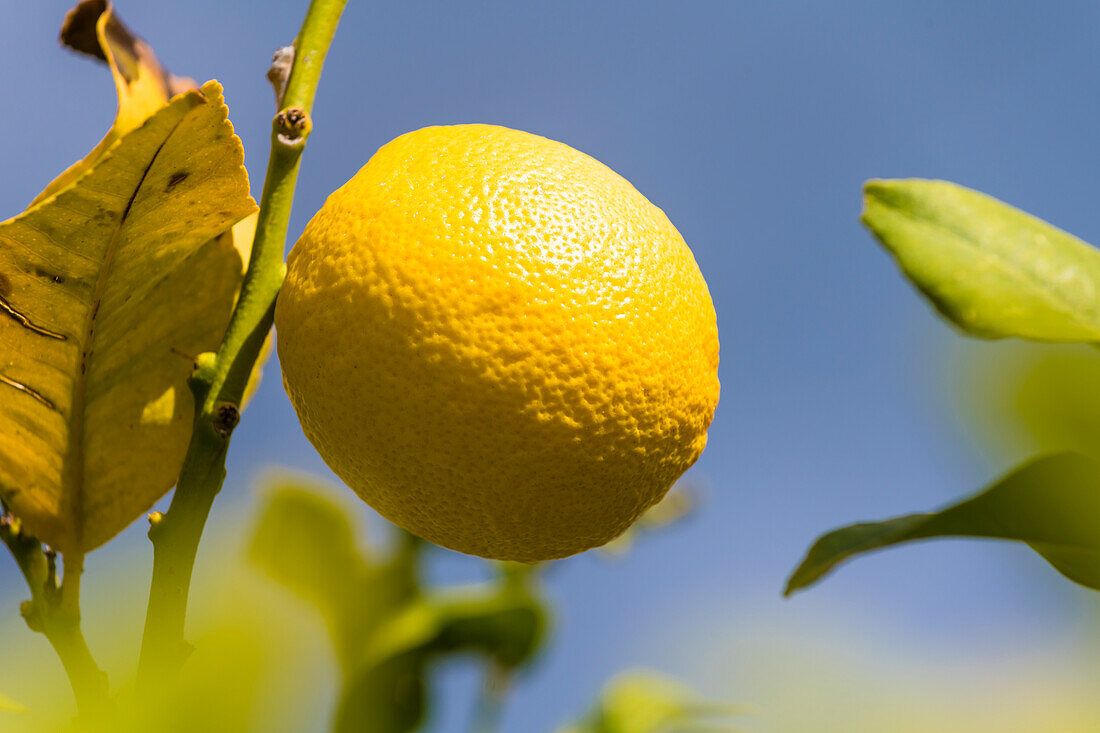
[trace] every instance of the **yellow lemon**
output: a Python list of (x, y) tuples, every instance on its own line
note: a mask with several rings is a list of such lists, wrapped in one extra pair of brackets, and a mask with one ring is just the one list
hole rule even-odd
[(666, 216), (620, 176), (589, 156), (560, 143), (527, 133), (486, 124), (426, 128), (403, 135), (381, 148), (349, 182), (331, 195), (293, 248), (275, 316), (284, 384), (306, 435), (335, 473), (377, 512), (411, 532), (447, 548), (485, 557), (529, 562), (564, 557), (605, 543), (626, 530), (700, 455), (719, 395), (717, 321), (708, 289), (690, 250)]

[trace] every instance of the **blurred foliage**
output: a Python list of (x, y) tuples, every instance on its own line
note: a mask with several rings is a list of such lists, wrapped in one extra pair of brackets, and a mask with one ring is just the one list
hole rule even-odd
[(406, 533), (400, 533), (396, 546), (384, 553), (356, 546), (354, 531), (343, 510), (316, 491), (286, 479), (270, 492), (255, 529), (249, 555), (268, 576), (315, 606), (326, 624), (344, 683), (335, 718), (335, 730), (401, 733), (417, 730), (424, 721), (430, 697), (428, 687), (431, 664), (448, 655), (475, 653), (496, 669), (511, 673), (530, 663), (545, 637), (550, 614), (536, 587), (538, 566), (495, 563), (496, 577), (488, 584), (444, 590), (425, 587), (419, 574), (425, 543)]
[[(968, 334), (988, 338), (1014, 337), (1043, 342), (1096, 343), (1100, 338), (1100, 251), (1035, 217), (981, 193), (943, 180), (870, 180), (865, 186), (863, 222), (897, 261), (903, 273), (946, 319)], [(934, 513), (914, 514), (882, 521), (850, 525), (820, 536), (789, 580), (786, 593), (811, 585), (847, 558), (903, 542), (949, 536), (1005, 539), (1025, 542), (1068, 579), (1100, 591), (1100, 463), (1086, 456), (1096, 456), (1100, 400), (1088, 378), (1096, 366), (1090, 362), (1046, 359), (1021, 370), (1004, 388), (1006, 371), (1000, 364), (982, 371), (972, 390), (989, 404), (1010, 404), (1001, 436), (1015, 431), (1040, 450), (1069, 448), (1077, 452), (1048, 454), (1025, 464), (980, 493)]]
[(855, 524), (830, 532), (817, 540), (788, 582), (787, 594), (812, 585), (840, 563), (856, 555), (906, 542), (939, 537), (962, 536), (1014, 540), (1026, 543), (1066, 577), (1089, 588), (1100, 589), (1100, 462), (1077, 454), (1063, 453), (1042, 457), (1026, 464), (977, 495), (937, 512), (914, 514), (879, 522)]
[(1086, 346), (1040, 346), (1013, 342), (992, 347), (963, 349), (952, 372), (954, 401), (961, 406), (968, 432), (999, 456), (1006, 458), (1040, 452), (1074, 451), (1100, 459), (1100, 351)]
[[(104, 624), (101, 609), (91, 614), (93, 628), (110, 639), (91, 639), (97, 653), (104, 654), (116, 692), (112, 713), (99, 721), (72, 721), (72, 697), (56, 660), (22, 666), (34, 673), (2, 680), (6, 689), (30, 709), (21, 713), (0, 701), (0, 730), (27, 733), (116, 733), (172, 733), (197, 730), (220, 732), (317, 729), (326, 704), (334, 730), (388, 733), (420, 730), (430, 713), (432, 669), (440, 661), (458, 656), (482, 662), (485, 682), (470, 731), (496, 731), (512, 680), (534, 662), (548, 635), (549, 611), (538, 588), (543, 565), (487, 563), (492, 575), (488, 582), (443, 588), (426, 585), (420, 575), (431, 545), (397, 529), (387, 548), (364, 544), (349, 509), (314, 482), (283, 478), (266, 487), (252, 530), (240, 537), (233, 522), (228, 533), (208, 537), (205, 554), (216, 559), (216, 572), (196, 578), (194, 648), (177, 685), (157, 699), (138, 696), (117, 663), (132, 656), (134, 618), (116, 612)], [(111, 606), (140, 612), (147, 587), (138, 568), (117, 566), (109, 575)], [(10, 655), (26, 660), (50, 651), (16, 619), (1, 620)], [(666, 525), (683, 513), (668, 508), (686, 506), (674, 493), (669, 503), (652, 509), (661, 519), (646, 521), (647, 530)], [(667, 703), (638, 712), (662, 721), (676, 698), (666, 691)], [(288, 591), (304, 602), (285, 602)], [(310, 616), (320, 620), (313, 631)]]
[(560, 730), (559, 733), (710, 733), (731, 732), (737, 729), (718, 723), (743, 712), (738, 706), (717, 703), (707, 700), (681, 682), (648, 670), (629, 670), (618, 675), (606, 685), (593, 709), (579, 722)]

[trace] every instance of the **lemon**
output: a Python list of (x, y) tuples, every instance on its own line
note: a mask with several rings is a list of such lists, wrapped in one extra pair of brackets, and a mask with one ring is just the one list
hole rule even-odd
[(717, 318), (706, 284), (688, 246), (663, 213), (610, 168), (564, 144), (490, 124), (424, 128), (401, 136), (381, 148), (349, 182), (331, 195), (292, 249), (275, 316), (284, 384), (306, 435), (335, 473), (377, 512), (407, 530), (442, 546), (483, 557), (531, 562), (567, 556), (611, 541), (660, 498), (702, 452), (719, 395)]

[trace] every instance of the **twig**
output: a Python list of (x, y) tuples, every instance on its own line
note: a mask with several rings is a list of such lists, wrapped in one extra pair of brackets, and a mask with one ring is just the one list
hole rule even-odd
[(196, 406), (192, 437), (177, 486), (167, 513), (152, 516), (149, 535), (154, 545), (154, 564), (138, 674), (138, 688), (148, 692), (161, 682), (173, 678), (186, 660), (189, 648), (183, 637), (191, 576), (198, 546), (209, 512), (225, 476), (225, 459), (231, 434), (239, 418), (242, 395), (273, 321), (274, 304), (285, 274), (283, 251), (300, 158), (311, 127), (310, 113), (324, 59), (347, 0), (312, 0), (295, 44), (296, 54), (283, 99), (283, 107), (273, 120), (272, 149), (263, 190), (256, 235), (241, 294), (218, 354), (201, 354), (190, 382)]
[(27, 581), (32, 597), (21, 605), (21, 613), (30, 628), (44, 634), (59, 657), (70, 681), (80, 714), (85, 719), (95, 718), (105, 710), (108, 704), (108, 683), (106, 675), (98, 666), (91, 654), (81, 630), (79, 604), (80, 579), (83, 571), (83, 555), (74, 555), (64, 558), (63, 582), (58, 584), (54, 552), (44, 548), (36, 538), (24, 532), (19, 519), (5, 512), (0, 518), (0, 537), (8, 547)]

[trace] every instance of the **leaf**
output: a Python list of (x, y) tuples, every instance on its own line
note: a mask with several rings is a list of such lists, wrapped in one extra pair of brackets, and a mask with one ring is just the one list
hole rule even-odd
[(1077, 345), (1056, 347), (1021, 343), (1010, 349), (966, 350), (952, 370), (954, 405), (961, 408), (966, 430), (997, 456), (1071, 451), (1100, 459), (1100, 354), (1094, 349)]
[(695, 510), (698, 499), (698, 490), (682, 481), (670, 490), (661, 501), (644, 512), (638, 520), (620, 535), (598, 549), (603, 554), (616, 557), (626, 555), (642, 535), (668, 527), (681, 521)]
[(734, 731), (727, 725), (719, 725), (715, 718), (727, 718), (745, 712), (738, 706), (709, 701), (679, 681), (649, 670), (639, 669), (621, 673), (609, 682), (592, 712), (581, 722), (565, 729), (559, 733), (686, 733), (690, 731)]
[(946, 318), (971, 335), (988, 338), (1016, 337), (1047, 342), (1100, 342), (1100, 252), (1075, 237), (1043, 221), (981, 193), (948, 182), (912, 179), (908, 180), (873, 180), (865, 184), (863, 221), (897, 261), (905, 274)]
[(424, 721), (428, 704), (427, 673), (427, 655), (423, 651), (414, 650), (388, 658), (378, 664), (361, 667), (350, 675), (341, 694), (333, 728), (338, 733), (410, 733), (418, 729)]
[(173, 96), (198, 87), (192, 79), (176, 77), (163, 68), (150, 46), (127, 28), (114, 12), (112, 4), (103, 0), (85, 0), (69, 11), (63, 23), (60, 39), (64, 45), (104, 62), (110, 67), (118, 97), (118, 107), (114, 123), (106, 135), (88, 155), (65, 171), (45, 188), (32, 202), (32, 206), (56, 193), (79, 178), (118, 139), (141, 125)]
[[(420, 595), (417, 565), (420, 542), (407, 543), (394, 553), (378, 559), (355, 543), (355, 529), (344, 506), (327, 498), (317, 483), (293, 477), (282, 477), (274, 482), (253, 533), (249, 548), (249, 558), (273, 580), (317, 607), (331, 634), (335, 652), (343, 668), (351, 669), (363, 665), (366, 648), (381, 628), (403, 614)], [(423, 629), (415, 625), (396, 629), (414, 639), (407, 643), (395, 632), (388, 641), (392, 644), (385, 652), (395, 654), (421, 642), (424, 637)]]
[(815, 583), (839, 564), (856, 555), (910, 541), (942, 537), (974, 537), (1013, 540), (1026, 543), (1066, 577), (1086, 587), (1100, 591), (1100, 462), (1077, 454), (1061, 453), (1039, 458), (1024, 464), (980, 493), (937, 512), (913, 514), (879, 522), (854, 524), (831, 532), (818, 539), (788, 581), (786, 595)]
[(343, 507), (325, 497), (316, 487), (300, 479), (283, 478), (274, 485), (248, 548), (250, 556), (270, 577), (318, 607), (330, 633), (345, 681), (335, 727), (339, 731), (370, 730), (379, 733), (405, 733), (416, 729), (424, 717), (431, 663), (455, 654), (478, 654), (509, 671), (529, 662), (539, 650), (546, 635), (548, 611), (533, 589), (534, 566), (494, 562), (498, 575), (492, 582), (445, 590), (426, 588), (419, 581), (423, 541), (399, 531), (397, 547), (384, 555), (361, 551), (354, 542), (355, 530)]
[(356, 547), (353, 527), (342, 508), (291, 479), (282, 479), (275, 483), (257, 523), (249, 549), (249, 558), (271, 578), (298, 595), (319, 605), (326, 614), (335, 614), (351, 600), (345, 596), (365, 574), (365, 566)]
[(140, 126), (118, 139), (74, 182), (0, 226), (0, 472), (0, 495), (38, 538), (65, 553), (87, 552), (111, 538), (171, 488), (177, 477), (191, 429), (192, 401), (186, 386), (195, 355), (218, 346), (241, 282), (243, 262), (230, 237), (218, 235), (256, 209), (248, 188), (241, 144), (228, 120), (220, 85), (210, 81), (200, 90), (179, 95)]
[(449, 654), (459, 652), (476, 652), (494, 660), (501, 668), (517, 668), (533, 658), (546, 636), (548, 624), (546, 611), (540, 602), (524, 588), (502, 588), (495, 593), (490, 589), (479, 589), (475, 587), (448, 594), (436, 594), (430, 602), (438, 617), (434, 637), (426, 641), (423, 647), (437, 654)]

